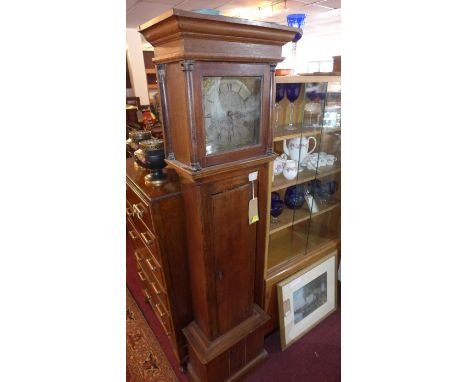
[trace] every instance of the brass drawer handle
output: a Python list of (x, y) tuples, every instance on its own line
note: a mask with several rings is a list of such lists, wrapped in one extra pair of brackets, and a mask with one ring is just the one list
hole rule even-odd
[(142, 272), (138, 272), (139, 278), (140, 276), (141, 281), (146, 282), (146, 278), (144, 276)]
[[(154, 236), (147, 231), (142, 233), (141, 232), (141, 236), (143, 240), (146, 245), (152, 245), (154, 242)], [(147, 237), (148, 235), (149, 237), (149, 238)]]
[(129, 232), (129, 236), (130, 236), (132, 240), (134, 240), (138, 238), (138, 234), (135, 231), (131, 230)]
[(135, 256), (137, 260), (137, 261), (141, 261), (142, 259), (138, 252), (134, 252)]
[(153, 281), (151, 284), (151, 285), (156, 294), (156, 295), (160, 295), (161, 293), (161, 291), (157, 289), (156, 285)]
[(148, 264), (151, 270), (153, 271), (157, 270), (157, 267), (152, 265), (151, 260), (152, 259), (146, 259), (146, 261)]
[(134, 215), (134, 210), (132, 208), (128, 207), (127, 209), (126, 207), (126, 213), (127, 217), (133, 217)]
[(165, 316), (166, 314), (165, 312), (161, 311), (160, 306), (160, 304), (156, 303), (158, 304), (155, 304), (157, 310), (161, 318)]
[(145, 298), (146, 302), (150, 303), (151, 301), (151, 297), (145, 288), (143, 291), (145, 295)]
[(142, 217), (144, 213), (144, 209), (138, 205), (140, 205), (140, 203), (133, 205), (134, 214), (136, 214), (139, 218), (143, 218)]

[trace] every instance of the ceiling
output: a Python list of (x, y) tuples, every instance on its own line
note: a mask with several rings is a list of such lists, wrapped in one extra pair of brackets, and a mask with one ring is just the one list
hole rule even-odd
[(134, 28), (172, 8), (177, 8), (185, 10), (194, 10), (202, 8), (209, 8), (218, 10), (224, 15), (277, 23), (286, 25), (286, 15), (293, 13), (306, 13), (305, 24), (303, 28), (304, 37), (326, 37), (335, 36), (340, 33), (341, 15), (341, 0), (285, 0), (258, 1), (254, 0), (138, 0), (126, 0), (127, 28)]

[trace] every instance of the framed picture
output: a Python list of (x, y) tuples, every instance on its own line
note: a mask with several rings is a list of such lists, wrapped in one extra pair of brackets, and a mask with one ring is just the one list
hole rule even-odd
[(294, 342), (300, 338), (321, 321), (336, 310), (336, 293), (337, 255), (336, 251), (326, 257), (277, 284), (279, 313), (281, 346), (283, 351)]

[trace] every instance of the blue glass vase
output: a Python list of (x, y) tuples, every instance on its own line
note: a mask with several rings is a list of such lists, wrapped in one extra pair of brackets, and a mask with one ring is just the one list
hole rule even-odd
[(285, 203), (288, 208), (293, 209), (298, 209), (302, 207), (305, 201), (304, 189), (303, 189), (302, 185), (294, 185), (296, 186), (291, 186), (287, 188), (285, 195)]

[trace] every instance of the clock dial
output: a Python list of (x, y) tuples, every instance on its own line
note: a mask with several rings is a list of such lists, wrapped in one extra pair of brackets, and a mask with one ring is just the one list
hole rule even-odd
[(203, 77), (203, 104), (206, 151), (207, 155), (238, 149), (258, 144), (259, 140), (260, 117), (261, 113), (261, 89), (262, 77)]

